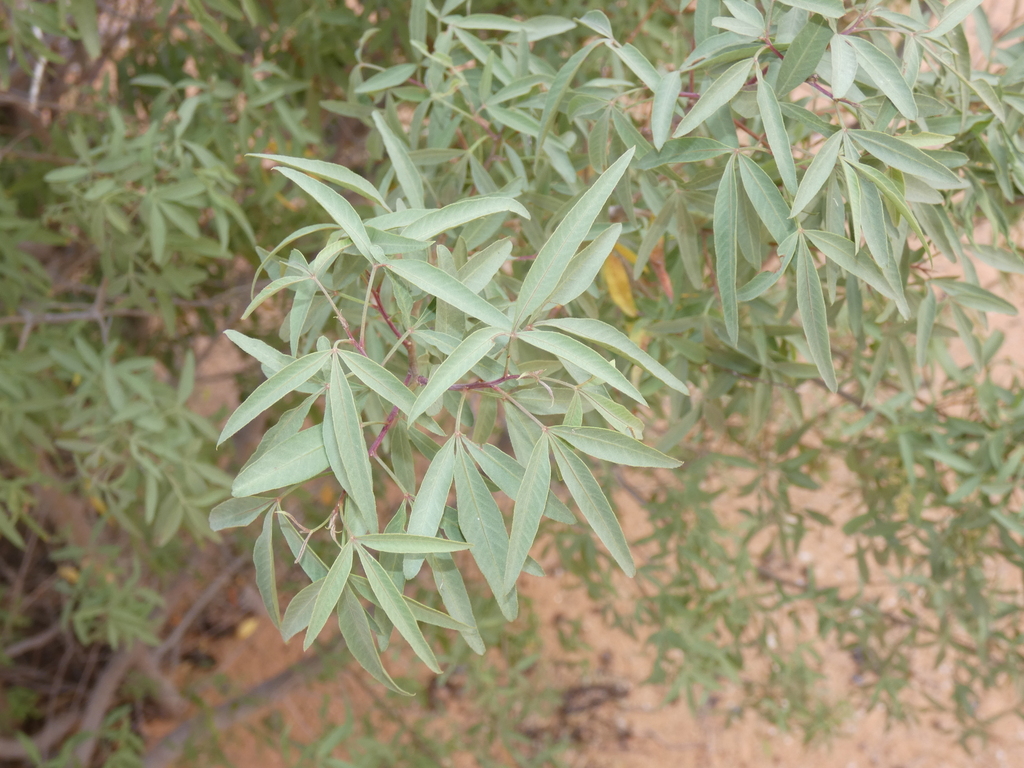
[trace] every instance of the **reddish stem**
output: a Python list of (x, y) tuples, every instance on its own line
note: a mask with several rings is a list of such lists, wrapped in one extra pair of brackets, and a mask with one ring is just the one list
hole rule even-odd
[(368, 452), (370, 458), (376, 457), (377, 452), (385, 437), (388, 432), (398, 419), (399, 409), (396, 405), (389, 414), (380, 432), (373, 442)]
[(448, 388), (456, 391), (473, 390), (491, 388), (496, 388), (498, 385), (507, 381), (514, 380), (519, 378), (519, 374), (506, 374), (501, 377), (490, 381), (481, 381), (462, 384), (456, 384)]

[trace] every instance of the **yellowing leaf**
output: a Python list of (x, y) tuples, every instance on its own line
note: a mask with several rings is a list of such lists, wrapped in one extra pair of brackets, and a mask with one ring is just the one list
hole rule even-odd
[(235, 632), (236, 638), (240, 640), (244, 640), (253, 635), (257, 629), (259, 624), (258, 620), (254, 617), (246, 617), (237, 626)]
[(626, 259), (631, 265), (636, 263), (638, 257), (636, 253), (627, 247), (620, 243), (616, 243), (614, 246), (614, 250)]
[[(602, 273), (610, 298), (628, 317), (636, 317), (638, 313), (633, 294), (628, 271), (618, 256), (612, 254), (606, 260), (602, 268)], [(637, 255), (616, 243), (615, 250), (621, 253), (625, 251), (635, 260)]]
[(57, 568), (58, 575), (67, 582), (72, 585), (75, 585), (79, 581), (80, 575), (79, 571), (74, 566), (68, 565), (63, 565)]

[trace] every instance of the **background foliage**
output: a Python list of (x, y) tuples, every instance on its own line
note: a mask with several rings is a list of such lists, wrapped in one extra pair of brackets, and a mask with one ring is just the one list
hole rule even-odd
[[(910, 655), (924, 650), (956, 667), (954, 695), (929, 705), (954, 711), (966, 736), (985, 732), (977, 701), (984, 688), (1016, 681), (1020, 663), (1018, 572), (1022, 562), (1020, 374), (999, 367), (1005, 340), (986, 315), (1017, 312), (999, 293), (1024, 266), (1012, 237), (1023, 186), (1021, 29), (992, 30), (977, 2), (885, 4), (813, 0), (771, 3), (701, 0), (693, 6), (627, 5), (609, 11), (484, 8), (458, 2), (338, 6), (332, 3), (5, 4), (4, 107), (0, 348), (2, 620), (6, 729), (36, 733), (36, 742), (5, 742), (3, 758), (38, 749), (38, 759), (129, 760), (142, 749), (118, 696), (96, 697), (103, 674), (136, 665), (157, 682), (170, 636), (164, 600), (197, 565), (195, 544), (226, 546), (216, 531), (254, 522), (256, 581), (271, 617), (308, 647), (335, 613), (352, 656), (385, 686), (400, 688), (379, 659), (395, 629), (429, 668), (440, 670), (432, 624), (455, 631), (477, 652), (493, 641), (479, 616), (516, 617), (519, 571), (539, 574), (529, 546), (544, 531), (595, 599), (613, 597), (613, 567), (641, 579), (644, 595), (627, 614), (608, 600), (607, 619), (646, 637), (658, 653), (652, 679), (697, 705), (727, 680), (744, 680), (747, 707), (813, 735), (835, 721), (818, 698), (816, 638), (847, 648), (861, 661), (863, 697), (904, 718), (914, 702)], [(861, 576), (853, 591), (785, 570), (808, 533), (836, 525), (834, 510), (805, 510), (793, 492), (831, 482), (843, 466), (855, 478), (857, 515), (842, 522)], [(223, 331), (262, 367), (237, 374), (246, 398), (220, 433), (237, 451), (216, 452), (217, 432), (190, 400), (212, 336)], [(659, 467), (642, 561), (635, 565), (607, 493), (635, 481), (620, 466)], [(737, 525), (715, 514), (716, 476), (742, 471), (750, 501)], [(64, 671), (98, 683), (91, 689), (38, 684), (26, 670), (65, 657)], [(323, 474), (335, 490), (329, 504), (302, 485)], [(62, 713), (66, 727), (47, 743), (39, 729)], [(277, 589), (291, 559), (302, 568), (301, 580)], [(880, 584), (898, 594), (898, 610), (881, 609)], [(767, 676), (748, 672), (753, 658), (770, 659)], [(970, 17), (979, 46), (971, 51), (963, 27)]]

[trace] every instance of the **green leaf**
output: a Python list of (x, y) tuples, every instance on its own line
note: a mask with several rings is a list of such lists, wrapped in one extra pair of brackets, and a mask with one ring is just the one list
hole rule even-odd
[(513, 247), (510, 239), (506, 238), (496, 242), (472, 256), (458, 271), (458, 279), (472, 291), (478, 293), (493, 280), (494, 276), (510, 255)]
[(679, 124), (673, 134), (673, 138), (678, 138), (686, 135), (694, 130), (732, 100), (739, 92), (745, 84), (751, 70), (751, 62), (748, 58), (736, 63), (723, 73), (704, 93)]
[(259, 385), (255, 390), (228, 419), (217, 441), (218, 445), (237, 432), (283, 397), (293, 392), (308, 381), (322, 369), (330, 351), (312, 353), (299, 358)]
[(786, 5), (808, 11), (812, 13), (818, 13), (825, 17), (839, 19), (847, 12), (842, 0), (779, 0)]
[[(377, 513), (373, 489), (373, 478), (366, 445), (364, 440), (360, 418), (351, 389), (341, 367), (338, 355), (332, 355), (330, 381), (327, 393), (327, 408), (325, 412), (324, 430), (330, 432), (337, 447), (343, 471), (334, 466), (336, 476), (360, 511), (368, 531), (375, 532), (378, 527)], [(328, 453), (329, 460), (333, 451)]]
[(928, 350), (937, 314), (937, 303), (933, 291), (928, 286), (923, 300), (918, 310), (916, 333), (916, 362), (919, 369), (923, 369), (927, 362), (928, 356)]
[(716, 267), (716, 276), (727, 332), (733, 344), (738, 342), (738, 302), (736, 293), (737, 257), (737, 239), (739, 207), (738, 192), (736, 185), (735, 155), (732, 155), (727, 164), (715, 198), (713, 221)]
[(622, 232), (622, 224), (615, 223), (602, 231), (597, 237), (570, 260), (559, 281), (557, 286), (547, 300), (551, 304), (564, 305), (576, 299), (592, 285), (603, 264), (611, 253)]
[(418, 554), (447, 553), (469, 549), (470, 544), (429, 536), (425, 536), (406, 533), (384, 533), (358, 536), (357, 540), (360, 545), (382, 552), (401, 554)]
[(619, 58), (652, 92), (656, 90), (661, 78), (656, 69), (638, 49), (631, 44), (628, 43), (620, 46), (609, 43), (609, 46)]
[(1014, 305), (979, 286), (949, 278), (931, 280), (931, 285), (941, 288), (952, 300), (962, 306), (972, 308), (984, 312), (992, 312), (1014, 316), (1018, 314), (1018, 310)]
[(252, 496), (267, 491), (303, 482), (317, 476), (330, 468), (324, 448), (321, 425), (316, 425), (282, 441), (242, 469), (232, 485), (232, 495), (238, 497)]
[(166, 247), (167, 235), (167, 225), (158, 203), (154, 202), (150, 209), (150, 215), (148, 224), (150, 244), (152, 254), (154, 262), (158, 265), (163, 265), (167, 257)]
[(395, 175), (410, 207), (421, 209), (425, 207), (422, 177), (409, 155), (409, 151), (406, 142), (395, 135), (390, 128), (379, 111), (373, 111), (372, 118), (375, 125), (382, 138), (385, 148), (394, 168)]
[(392, 373), (375, 361), (367, 356), (346, 350), (339, 350), (338, 353), (347, 366), (360, 381), (377, 394), (386, 402), (397, 407), (403, 412), (407, 414), (412, 410), (416, 398), (415, 394)]
[(982, 0), (953, 0), (944, 10), (936, 27), (925, 33), (923, 37), (937, 39), (949, 33), (957, 27), (981, 4)]
[(428, 555), (427, 560), (434, 577), (436, 587), (447, 610), (453, 619), (471, 628), (459, 630), (467, 644), (478, 654), (483, 654), (486, 649), (477, 627), (470, 599), (460, 572), (450, 555)]
[(868, 40), (851, 35), (846, 38), (853, 47), (861, 66), (879, 89), (908, 120), (916, 120), (918, 116), (918, 108), (912, 91), (895, 63)]
[(681, 466), (680, 462), (628, 436), (616, 431), (603, 428), (582, 426), (578, 427), (555, 426), (548, 429), (551, 433), (564, 440), (578, 450), (590, 456), (625, 466), (666, 468), (673, 469)]
[(288, 275), (273, 281), (262, 289), (258, 295), (252, 300), (240, 318), (245, 319), (259, 306), (267, 299), (271, 296), (284, 289), (301, 282), (312, 280), (312, 275), (308, 273), (297, 275)]
[(580, 510), (599, 538), (628, 577), (635, 576), (636, 570), (634, 562), (620, 525), (608, 501), (590, 470), (579, 457), (556, 441), (552, 445), (554, 455), (564, 482)]
[(830, 391), (835, 392), (838, 386), (832, 360), (825, 302), (821, 284), (810, 252), (802, 238), (797, 246), (797, 302), (812, 359)]
[(831, 84), (833, 96), (838, 99), (844, 98), (854, 84), (859, 66), (856, 54), (845, 35), (836, 33), (830, 42), (831, 54), (832, 76)]
[(710, 138), (696, 137), (686, 137), (667, 141), (659, 152), (650, 152), (636, 162), (635, 167), (639, 170), (649, 170), (664, 165), (681, 163), (702, 162), (734, 151), (732, 147)]
[(479, 13), (466, 16), (452, 15), (441, 18), (441, 23), (464, 29), (476, 29), (511, 32), (512, 33), (525, 32), (527, 43), (562, 34), (575, 28), (575, 23), (562, 17), (543, 15), (534, 17), (521, 21), (505, 15)]
[(647, 404), (640, 392), (608, 361), (594, 350), (582, 343), (563, 334), (546, 331), (531, 330), (518, 333), (519, 339), (546, 351), (582, 369), (642, 404)]
[(402, 84), (412, 76), (418, 68), (416, 64), (409, 63), (393, 66), (375, 74), (366, 80), (354, 89), (355, 94), (367, 94), (390, 89)]
[(518, 327), (522, 319), (530, 316), (544, 305), (556, 289), (570, 261), (590, 230), (596, 218), (604, 209), (607, 200), (618, 183), (634, 154), (634, 149), (630, 148), (584, 193), (541, 248), (524, 280), (515, 304), (514, 326)]
[(407, 596), (402, 596), (417, 622), (430, 624), (444, 628), (462, 632), (476, 628), (456, 620), (447, 614), (425, 605)]
[(966, 183), (945, 166), (922, 151), (897, 138), (881, 132), (855, 129), (847, 131), (855, 142), (884, 163), (906, 173), (920, 177), (935, 189), (963, 189)]
[(518, 490), (513, 516), (513, 520), (506, 559), (504, 565), (504, 592), (509, 592), (514, 588), (519, 575), (524, 566), (538, 531), (541, 517), (545, 507), (550, 487), (551, 469), (549, 454), (549, 440), (547, 434), (543, 432), (541, 438), (534, 447), (526, 466), (523, 478)]
[(428, 382), (419, 393), (409, 415), (410, 421), (414, 421), (422, 414), (447, 390), (469, 372), (493, 347), (496, 339), (503, 334), (487, 327), (479, 329), (466, 337), (443, 363), (435, 369)]
[(398, 686), (383, 667), (376, 647), (368, 618), (353, 588), (350, 586), (344, 590), (339, 607), (339, 626), (348, 649), (359, 664), (376, 680), (391, 690), (404, 695), (413, 695)]
[(255, 542), (253, 554), (257, 586), (269, 616), (275, 627), (279, 627), (281, 619), (274, 562), (273, 543), (273, 530), (274, 512), (270, 512), (264, 518), (262, 531)]
[(502, 515), (478, 471), (460, 444), (457, 452), (455, 466), (455, 479), (459, 526), (466, 541), (473, 545), (472, 554), (494, 595), (504, 616), (511, 622), (518, 613), (518, 601), (514, 589), (507, 592), (504, 588), (504, 574), (509, 542)]
[(832, 37), (832, 30), (826, 25), (819, 23), (812, 18), (800, 30), (792, 41), (784, 56), (775, 84), (775, 92), (781, 96), (788, 96), (792, 90), (808, 79), (815, 71)]
[(982, 262), (1001, 271), (1016, 274), (1024, 274), (1024, 259), (1016, 252), (992, 246), (977, 244), (971, 244), (968, 249)]
[(379, 562), (362, 547), (357, 545), (356, 549), (366, 577), (381, 608), (420, 659), (433, 671), (439, 674), (441, 671), (433, 652), (423, 635), (410, 608), (405, 601), (401, 593)]
[(665, 144), (671, 131), (672, 120), (678, 104), (682, 81), (682, 74), (678, 71), (669, 71), (662, 76), (654, 93), (651, 121), (652, 140), (656, 148), (660, 151)]
[(371, 262), (380, 262), (383, 258), (383, 254), (378, 246), (373, 245), (359, 215), (348, 201), (338, 192), (322, 182), (290, 168), (277, 166), (276, 170), (291, 180), (313, 197), (349, 237), (362, 255)]
[(536, 324), (541, 327), (553, 327), (596, 343), (615, 352), (646, 370), (664, 383), (682, 394), (689, 394), (686, 385), (655, 359), (643, 350), (619, 330), (608, 324), (601, 321), (587, 318), (554, 318)]
[(563, 101), (569, 91), (573, 79), (592, 50), (604, 41), (594, 40), (573, 54), (560, 69), (551, 84), (544, 103), (536, 145), (536, 155), (538, 159), (545, 140), (551, 130)]
[(210, 514), (209, 523), (212, 530), (217, 531), (238, 527), (245, 527), (252, 522), (276, 500), (274, 498), (252, 497), (229, 499), (214, 507)]
[(437, 210), (430, 211), (404, 228), (401, 234), (405, 237), (421, 240), (425, 240), (478, 219), (498, 213), (513, 212), (526, 219), (531, 218), (527, 209), (514, 199), (497, 196), (484, 196), (461, 200)]
[[(471, 455), (490, 480), (507, 496), (514, 501), (518, 500), (519, 491), (525, 472), (523, 465), (494, 445), (485, 444), (481, 447), (469, 440), (463, 440), (462, 445)], [(551, 519), (568, 524), (573, 524), (577, 521), (569, 510), (553, 492), (549, 490), (543, 514)]]
[[(409, 534), (426, 537), (434, 537), (438, 531), (453, 479), (455, 460), (455, 439), (450, 437), (440, 449), (431, 462), (424, 475), (412, 506), (408, 527)], [(422, 558), (405, 558), (403, 571), (407, 579), (413, 579), (421, 568)]]
[(386, 262), (387, 268), (404, 279), (411, 285), (432, 295), (498, 329), (507, 330), (511, 327), (509, 318), (503, 313), (460, 282), (440, 269), (426, 262), (409, 259)]
[(789, 209), (777, 187), (764, 170), (745, 155), (739, 155), (739, 169), (744, 188), (759, 217), (777, 244), (785, 242), (796, 230), (791, 218)]
[(260, 158), (293, 167), (306, 173), (324, 178), (360, 195), (380, 205), (387, 211), (391, 210), (376, 188), (366, 179), (343, 166), (319, 160), (292, 157), (273, 154), (263, 154), (253, 153), (246, 156)]
[[(763, 123), (768, 143), (785, 187), (791, 195), (795, 195), (797, 190), (797, 182), (796, 169), (791, 148), (792, 143), (787, 132), (777, 96), (770, 83), (763, 78), (759, 68), (755, 70), (758, 79), (757, 94), (758, 109)], [(744, 154), (743, 159), (750, 160)], [(782, 242), (777, 238), (776, 242)]]
[(70, 9), (75, 22), (76, 29), (90, 60), (94, 61), (102, 54), (102, 45), (98, 25), (97, 4), (92, 0), (73, 0)]
[(806, 230), (805, 235), (825, 256), (846, 271), (864, 281), (884, 296), (896, 301), (896, 294), (885, 277), (873, 262), (860, 257), (853, 242), (844, 237), (829, 232), (813, 230)]
[(575, 20), (607, 38), (613, 38), (614, 36), (609, 20), (602, 10), (590, 10), (581, 17)]
[(791, 216), (795, 216), (803, 211), (820, 190), (835, 171), (836, 164), (842, 144), (843, 132), (837, 132), (830, 137), (818, 151), (804, 175), (797, 194), (791, 207)]
[(299, 591), (288, 604), (281, 622), (280, 629), (283, 641), (287, 642), (294, 636), (306, 628), (309, 624), (315, 602), (324, 581), (320, 579), (308, 585)]
[(353, 560), (353, 546), (350, 540), (340, 551), (323, 582), (313, 606), (303, 645), (303, 651), (308, 650), (325, 626), (337, 606), (352, 570)]

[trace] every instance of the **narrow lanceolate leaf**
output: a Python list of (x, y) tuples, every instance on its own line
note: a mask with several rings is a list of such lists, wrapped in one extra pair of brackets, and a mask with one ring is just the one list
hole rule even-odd
[(273, 544), (273, 524), (275, 515), (272, 511), (265, 516), (262, 531), (255, 542), (253, 556), (256, 575), (256, 583), (264, 604), (275, 627), (280, 627), (280, 612), (274, 563)]
[(739, 155), (739, 169), (744, 188), (759, 217), (777, 244), (781, 244), (796, 231), (795, 226), (790, 217), (790, 211), (777, 187), (765, 171), (746, 155)]
[(240, 349), (256, 359), (272, 375), (293, 362), (294, 358), (279, 351), (262, 341), (252, 338), (233, 330), (225, 330), (225, 336)]
[(353, 546), (350, 540), (340, 551), (323, 582), (312, 609), (309, 623), (303, 643), (303, 650), (308, 650), (323, 629), (338, 603), (349, 578), (353, 562)]
[(260, 414), (308, 381), (319, 372), (330, 352), (324, 351), (310, 354), (296, 360), (283, 368), (258, 387), (236, 410), (228, 420), (218, 440), (218, 446), (248, 424)]
[(730, 67), (705, 91), (693, 107), (684, 117), (673, 134), (674, 138), (682, 137), (693, 131), (722, 107), (731, 102), (744, 85), (750, 72), (751, 64), (750, 60), (744, 59)]
[(713, 218), (717, 284), (723, 307), (723, 313), (728, 334), (734, 344), (738, 339), (738, 302), (736, 293), (737, 257), (737, 233), (739, 209), (738, 191), (736, 185), (735, 154), (728, 161), (716, 195)]
[(469, 315), (502, 330), (507, 330), (510, 326), (509, 318), (503, 313), (453, 277), (427, 262), (408, 259), (387, 262), (387, 268), (404, 279), (412, 285), (448, 303)]
[[(444, 512), (453, 478), (455, 459), (455, 440), (451, 437), (435, 455), (424, 475), (412, 506), (408, 527), (409, 534), (433, 538), (437, 533)], [(406, 579), (412, 579), (418, 572), (422, 563), (422, 558), (406, 558), (403, 568)]]
[(941, 288), (955, 303), (984, 312), (992, 312), (1014, 316), (1018, 314), (1018, 310), (1013, 304), (985, 289), (975, 285), (953, 279), (933, 279), (930, 284)]
[(360, 545), (382, 552), (401, 554), (418, 554), (447, 553), (469, 549), (469, 544), (430, 536), (423, 536), (404, 533), (384, 533), (360, 536), (356, 539)]
[(819, 23), (813, 19), (804, 25), (791, 43), (784, 56), (775, 85), (776, 94), (786, 96), (813, 74), (825, 51), (833, 34), (829, 26)]
[(622, 231), (622, 224), (615, 223), (600, 233), (595, 239), (572, 258), (553, 292), (547, 299), (550, 304), (563, 305), (577, 298), (590, 287), (615, 246)]
[(846, 35), (834, 34), (830, 44), (831, 51), (832, 79), (831, 84), (833, 95), (836, 99), (845, 97), (855, 80), (859, 66), (855, 51), (849, 42)]
[(382, 138), (385, 148), (394, 168), (396, 177), (411, 208), (425, 208), (422, 177), (409, 155), (409, 151), (405, 142), (393, 133), (381, 114), (375, 110), (372, 116), (375, 125)]
[(627, 44), (620, 46), (609, 45), (621, 60), (651, 91), (655, 91), (660, 80), (660, 76), (657, 71), (643, 54), (632, 44)]
[(635, 565), (623, 532), (611, 506), (589, 468), (575, 453), (556, 441), (552, 445), (554, 455), (564, 482), (580, 510), (601, 541), (619, 565), (628, 576), (632, 577), (636, 571)]
[(347, 647), (357, 662), (376, 680), (391, 690), (404, 695), (413, 695), (398, 686), (384, 668), (379, 655), (367, 615), (360, 602), (354, 588), (350, 586), (344, 590), (339, 607), (339, 627)]
[(642, 404), (647, 404), (642, 395), (618, 369), (594, 350), (582, 343), (568, 336), (554, 332), (533, 330), (521, 332), (518, 338), (550, 353), (582, 369)]
[(924, 299), (919, 308), (918, 313), (916, 335), (916, 361), (918, 369), (923, 369), (928, 359), (928, 349), (937, 314), (937, 303), (933, 291), (928, 286)]
[(847, 40), (853, 47), (860, 64), (881, 91), (893, 104), (900, 113), (910, 120), (917, 120), (918, 108), (911, 89), (895, 62), (866, 39), (850, 35)]
[(842, 144), (843, 132), (836, 132), (821, 146), (804, 175), (797, 194), (791, 207), (791, 215), (795, 216), (803, 211), (825, 184), (834, 171)]
[(458, 280), (475, 293), (479, 293), (491, 280), (510, 255), (513, 247), (510, 239), (506, 238), (490, 245), (483, 250), (473, 255), (458, 271)]
[(265, 301), (273, 295), (291, 286), (304, 281), (308, 281), (312, 279), (311, 274), (301, 274), (297, 275), (289, 275), (276, 279), (262, 289), (246, 308), (242, 315), (242, 319), (246, 319), (249, 315)]
[(538, 326), (553, 327), (593, 342), (613, 351), (644, 369), (673, 389), (683, 394), (689, 394), (686, 385), (655, 359), (620, 331), (607, 323), (589, 318), (555, 318), (537, 323)]
[(434, 577), (435, 583), (442, 600), (451, 617), (471, 628), (467, 630), (459, 630), (467, 644), (478, 654), (483, 654), (486, 649), (477, 627), (470, 600), (462, 576), (450, 555), (428, 555), (427, 560)]
[(518, 612), (518, 603), (515, 591), (504, 589), (504, 574), (509, 542), (502, 515), (478, 471), (464, 450), (460, 448), (456, 454), (455, 477), (459, 526), (467, 542), (473, 545), (472, 554), (494, 595), (503, 614), (509, 621), (514, 620)]
[(435, 673), (440, 673), (440, 668), (432, 650), (423, 635), (410, 608), (406, 603), (401, 593), (377, 559), (360, 545), (356, 549), (366, 577), (381, 608), (420, 659)]
[(291, 638), (303, 630), (309, 625), (315, 601), (324, 582), (320, 579), (306, 586), (295, 595), (289, 603), (284, 613), (280, 627), (280, 631), (284, 642), (288, 642)]
[(503, 334), (491, 328), (481, 328), (468, 336), (455, 348), (451, 354), (432, 374), (427, 384), (419, 393), (409, 415), (410, 421), (414, 421), (422, 414), (450, 387), (455, 384), (473, 368), (490, 350), (494, 344), (496, 338)]
[(843, 0), (780, 0), (786, 5), (795, 8), (806, 10), (813, 13), (817, 13), (828, 18), (840, 18), (847, 12), (844, 7)]
[(524, 280), (515, 305), (515, 326), (541, 308), (556, 289), (570, 261), (589, 231), (629, 164), (635, 150), (631, 146), (616, 162), (612, 164), (582, 196), (561, 222), (540, 250)]
[(654, 94), (651, 122), (652, 141), (657, 149), (661, 150), (670, 135), (672, 121), (679, 99), (679, 94), (681, 89), (682, 75), (679, 71), (670, 71), (663, 75)]
[(953, 0), (945, 9), (936, 27), (925, 33), (924, 37), (936, 39), (947, 34), (960, 24), (981, 4), (982, 0)]
[(763, 78), (759, 68), (756, 71), (758, 81), (757, 92), (757, 102), (768, 142), (784, 185), (790, 195), (795, 195), (797, 190), (796, 168), (791, 149), (791, 142), (785, 127), (780, 105), (776, 94), (770, 83)]
[(837, 389), (837, 382), (832, 360), (824, 297), (821, 284), (810, 252), (802, 238), (797, 247), (797, 302), (812, 359), (829, 389), (834, 393)]
[(530, 214), (520, 203), (511, 198), (495, 196), (469, 198), (458, 201), (440, 209), (431, 211), (405, 227), (402, 231), (401, 236), (418, 240), (426, 240), (481, 218), (498, 213), (512, 212), (526, 219), (530, 219)]
[(860, 130), (850, 130), (849, 134), (853, 137), (854, 141), (885, 164), (922, 179), (935, 189), (958, 189), (965, 187), (965, 182), (945, 166), (919, 149), (908, 144), (900, 139), (878, 131)]
[(372, 244), (360, 217), (353, 207), (340, 193), (323, 183), (301, 172), (289, 168), (279, 167), (275, 169), (294, 182), (314, 198), (349, 237), (362, 255), (372, 262), (379, 262), (383, 255), (379, 248)]
[(550, 432), (585, 454), (621, 465), (639, 467), (674, 468), (681, 466), (680, 462), (621, 433), (610, 429), (583, 426), (577, 427), (556, 426), (549, 428)]
[(292, 167), (310, 174), (324, 178), (335, 183), (344, 188), (357, 193), (390, 211), (389, 207), (374, 186), (367, 180), (343, 166), (319, 160), (284, 156), (271, 154), (260, 154), (254, 153), (247, 156), (261, 158)]
[(896, 301), (896, 293), (873, 261), (859, 257), (854, 243), (842, 236), (829, 232), (813, 230), (805, 230), (806, 236), (827, 258), (849, 273), (861, 279), (884, 296)]
[(506, 561), (504, 565), (504, 591), (509, 592), (513, 589), (529, 555), (529, 551), (535, 540), (550, 488), (551, 470), (549, 454), (549, 439), (546, 432), (542, 432), (541, 438), (535, 445), (525, 469), (523, 479), (519, 488), (513, 515), (513, 520)]
[[(481, 447), (468, 440), (463, 440), (462, 444), (487, 476), (504, 494), (514, 501), (518, 500), (518, 495), (525, 472), (523, 465), (494, 445), (486, 444)], [(553, 492), (549, 490), (544, 511), (544, 515), (556, 521), (572, 525), (577, 521), (570, 511)]]
[(398, 407), (402, 412), (407, 413), (411, 410), (415, 400), (415, 394), (406, 386), (391, 372), (369, 357), (345, 350), (338, 352), (346, 365), (361, 382), (380, 396), (387, 402)]
[(361, 513), (364, 522), (370, 532), (376, 532), (378, 524), (375, 500), (373, 490), (373, 479), (366, 446), (363, 436), (360, 418), (351, 389), (341, 367), (338, 356), (334, 355), (331, 361), (330, 384), (327, 395), (331, 412), (330, 424), (325, 422), (324, 429), (332, 431), (337, 442), (348, 483), (347, 491)]
[(539, 159), (543, 144), (553, 125), (562, 104), (568, 92), (574, 77), (592, 50), (604, 41), (595, 40), (585, 46), (570, 57), (562, 67), (551, 83), (544, 105), (540, 121), (540, 127), (537, 139), (536, 150), (536, 155)]
[(231, 498), (213, 508), (210, 514), (209, 523), (212, 530), (218, 531), (230, 528), (247, 526), (252, 522), (276, 500), (274, 498), (258, 497)]
[(252, 496), (267, 491), (303, 482), (319, 475), (329, 468), (328, 458), (325, 452), (321, 425), (316, 425), (282, 441), (243, 469), (232, 483), (232, 495), (238, 497)]
[(417, 64), (409, 64), (397, 65), (376, 73), (355, 88), (354, 93), (359, 94), (366, 94), (389, 89), (404, 83), (417, 70)]

